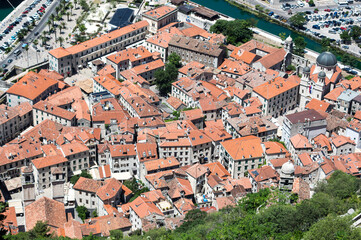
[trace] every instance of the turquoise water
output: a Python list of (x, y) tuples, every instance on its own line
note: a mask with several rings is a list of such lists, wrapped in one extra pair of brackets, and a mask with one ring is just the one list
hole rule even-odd
[[(0, 21), (2, 21), (8, 14), (12, 12), (13, 8), (11, 6), (8, 2), (8, 0), (1, 0), (0, 9)], [(14, 7), (16, 7), (24, 0), (9, 0)]]
[[(258, 20), (257, 27), (261, 29), (271, 33), (277, 36), (284, 31), (288, 36), (289, 34), (294, 39), (300, 35), (294, 32), (293, 32), (286, 28), (270, 22), (264, 20), (254, 15), (239, 9), (223, 0), (191, 0), (194, 2), (224, 14), (234, 18), (241, 19), (246, 19), (253, 18)], [(305, 37), (304, 38), (307, 43), (306, 47), (312, 50), (317, 52), (321, 52), (322, 46), (318, 43), (309, 38)], [(361, 62), (358, 62), (358, 69), (361, 69)], [(340, 56), (337, 56), (338, 60), (340, 60)]]

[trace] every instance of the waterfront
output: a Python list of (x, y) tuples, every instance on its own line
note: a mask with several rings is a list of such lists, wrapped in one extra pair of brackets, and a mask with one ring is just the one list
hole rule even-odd
[[(7, 0), (4, 0), (0, 3), (2, 3), (0, 6), (0, 21), (1, 21), (8, 16), (7, 15), (11, 13), (13, 9), (10, 4), (9, 4)], [(16, 7), (24, 0), (10, 0), (11, 4), (15, 7)]]
[[(318, 52), (322, 52), (322, 45), (309, 38), (298, 34), (290, 30), (285, 27), (267, 21), (259, 17), (248, 12), (244, 11), (229, 3), (224, 0), (191, 0), (194, 2), (229, 16), (233, 18), (242, 19), (248, 19), (253, 18), (257, 20), (257, 25), (256, 27), (263, 30), (273, 34), (277, 36), (283, 32), (287, 34), (285, 35), (290, 35), (294, 39), (299, 36), (303, 36), (307, 44), (306, 48)], [(358, 62), (357, 68), (361, 70), (361, 62)], [(341, 57), (336, 55), (339, 61)]]

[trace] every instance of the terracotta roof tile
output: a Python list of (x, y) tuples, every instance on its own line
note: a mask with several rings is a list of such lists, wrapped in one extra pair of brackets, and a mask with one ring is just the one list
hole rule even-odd
[(47, 77), (45, 77), (34, 72), (30, 71), (22, 78), (16, 83), (7, 90), (7, 93), (10, 94), (21, 96), (31, 100), (35, 100), (38, 97), (44, 92), (48, 89), (56, 85), (55, 89), (56, 89), (58, 85), (58, 81)]
[(263, 156), (263, 150), (261, 144), (261, 139), (257, 137), (253, 136), (245, 136), (247, 137), (243, 137), (225, 141), (221, 143), (221, 144), (232, 158), (235, 160), (238, 160), (250, 158), (259, 158)]

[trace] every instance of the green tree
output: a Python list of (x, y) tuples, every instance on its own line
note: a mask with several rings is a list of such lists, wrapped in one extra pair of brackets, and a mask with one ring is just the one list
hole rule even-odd
[(303, 239), (306, 240), (317, 240), (322, 239), (333, 240), (346, 239), (344, 240), (350, 239), (348, 240), (357, 239), (361, 239), (361, 231), (359, 228), (355, 228), (351, 227), (352, 222), (350, 217), (341, 217), (333, 215), (330, 215), (314, 224), (310, 229), (305, 235)]
[(89, 217), (89, 213), (88, 209), (84, 206), (77, 206), (76, 209), (78, 216), (83, 220), (81, 221), (85, 222), (83, 221)]
[(254, 213), (260, 206), (265, 206), (265, 204), (268, 199), (270, 194), (270, 191), (267, 187), (266, 189), (262, 189), (258, 192), (253, 194), (249, 194), (245, 197), (240, 200), (239, 204), (241, 209), (246, 212), (250, 213)]
[(353, 176), (345, 173), (341, 171), (335, 171), (328, 180), (327, 182), (320, 182), (315, 189), (316, 193), (318, 193), (322, 192), (337, 198), (341, 199), (345, 199), (350, 197), (356, 193), (360, 188), (361, 184), (361, 180), (353, 177)]
[(178, 69), (172, 64), (166, 64), (165, 69), (163, 70), (160, 69), (155, 72), (155, 83), (159, 91), (160, 95), (165, 96), (169, 93), (171, 92), (171, 87), (173, 82), (177, 80), (178, 74)]
[(86, 28), (84, 24), (80, 24), (78, 28), (80, 29), (78, 30), (82, 33), (80, 34), (84, 34), (86, 30)]
[(133, 197), (128, 201), (130, 202), (132, 201), (142, 194), (142, 193), (150, 191), (149, 190), (149, 188), (143, 186), (145, 185), (141, 182), (141, 181), (134, 178), (132, 180), (128, 180), (124, 182), (124, 185), (130, 189), (133, 193)]
[(174, 65), (176, 68), (180, 68), (182, 66), (181, 61), (181, 57), (175, 53), (174, 52), (172, 53), (168, 56), (168, 61), (169, 63)]
[(351, 36), (353, 40), (359, 40), (361, 35), (361, 27), (356, 25), (355, 25), (351, 28), (350, 35)]
[(123, 232), (120, 230), (112, 230), (108, 231), (110, 232), (110, 239), (113, 240), (118, 240), (123, 239)]
[(240, 43), (243, 43), (248, 41), (252, 38), (253, 34), (252, 30), (249, 28), (253, 27), (254, 21), (250, 21), (237, 19), (233, 21), (221, 20), (217, 20), (215, 24), (211, 26), (210, 31), (214, 33), (220, 34), (221, 33), (227, 37), (227, 40), (230, 44), (237, 45)]
[(302, 56), (304, 55), (304, 51), (307, 44), (304, 38), (300, 36), (298, 37), (296, 37), (294, 41), (294, 47), (295, 45), (294, 50), (295, 54)]
[(95, 218), (98, 217), (97, 211), (95, 210), (94, 210), (91, 215), (91, 217)]
[(50, 228), (47, 224), (46, 222), (39, 221), (38, 220), (36, 224), (29, 232), (29, 237), (32, 239), (38, 239), (47, 238), (53, 236), (53, 234), (50, 234)]
[(289, 21), (291, 25), (297, 28), (301, 28), (306, 22), (306, 20), (304, 14), (304, 13), (299, 12), (297, 13), (290, 18)]
[(343, 31), (340, 35), (340, 37), (343, 42), (347, 42), (351, 41), (351, 37), (348, 31)]
[(321, 41), (322, 48), (322, 52), (329, 51), (331, 42), (329, 38), (323, 38)]
[(74, 186), (79, 179), (81, 177), (92, 179), (91, 173), (90, 175), (86, 170), (82, 170), (81, 174), (79, 175), (75, 175), (71, 177), (70, 181)]

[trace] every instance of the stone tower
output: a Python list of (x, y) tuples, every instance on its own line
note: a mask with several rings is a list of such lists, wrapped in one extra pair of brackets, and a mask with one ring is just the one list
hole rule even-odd
[(21, 175), (22, 191), (24, 206), (26, 206), (30, 204), (35, 201), (36, 196), (35, 191), (35, 182), (34, 177), (33, 170), (31, 166), (26, 166), (28, 167), (22, 167), (21, 170)]
[(293, 187), (294, 175), (295, 168), (293, 163), (289, 160), (289, 161), (283, 164), (281, 169), (280, 178), (280, 182), (279, 186), (281, 190), (291, 191)]

